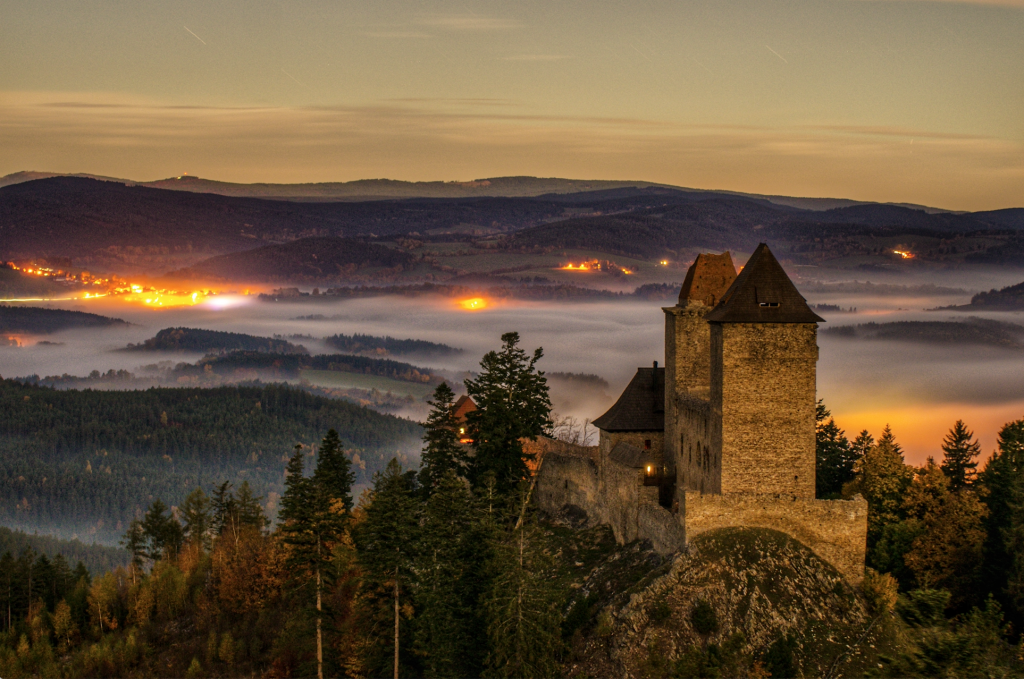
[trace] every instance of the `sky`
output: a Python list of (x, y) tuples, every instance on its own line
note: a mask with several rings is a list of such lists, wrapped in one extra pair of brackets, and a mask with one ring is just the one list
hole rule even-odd
[(1024, 206), (1024, 0), (956, 1), (898, 0), (629, 0), (518, 0), (514, 2), (423, 0), (214, 0), (0, 0), (0, 175), (25, 170), (89, 173), (143, 180), (188, 174), (235, 182), (314, 182), (386, 177), (407, 180), (460, 180), (515, 175), (654, 181), (697, 188), (917, 203), (964, 211)]

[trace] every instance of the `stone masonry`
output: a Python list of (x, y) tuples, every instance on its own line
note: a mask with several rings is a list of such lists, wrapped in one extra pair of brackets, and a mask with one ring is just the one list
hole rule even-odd
[(774, 528), (795, 537), (855, 583), (863, 577), (867, 524), (867, 503), (860, 497), (847, 501), (815, 500), (816, 331), (819, 319), (805, 302), (765, 244), (760, 245), (737, 277), (730, 254), (699, 256), (688, 272), (676, 306), (665, 308), (665, 367), (640, 368), (615, 405), (593, 423), (600, 431), (599, 446), (590, 449), (543, 440), (536, 443), (544, 458), (536, 477), (534, 500), (549, 513), (570, 515), (589, 524), (609, 524), (620, 543), (644, 538), (665, 554), (685, 548), (687, 539), (717, 528), (744, 526)]

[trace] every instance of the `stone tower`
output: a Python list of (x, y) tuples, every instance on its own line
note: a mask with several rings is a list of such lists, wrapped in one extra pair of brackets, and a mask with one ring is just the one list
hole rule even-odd
[(721, 494), (784, 495), (813, 501), (815, 494), (815, 444), (817, 325), (822, 320), (809, 307), (768, 248), (761, 243), (715, 309), (705, 317), (710, 327), (710, 402), (713, 442), (710, 449), (720, 451), (720, 490)]
[(665, 315), (665, 409), (664, 432), (666, 466), (675, 472), (678, 491), (691, 490), (713, 492), (719, 486), (714, 463), (704, 464), (704, 457), (696, 457), (695, 450), (703, 456), (706, 448), (711, 458), (711, 436), (707, 430), (706, 403), (710, 395), (710, 329), (705, 317), (716, 305), (736, 278), (736, 271), (729, 251), (720, 255), (700, 254), (688, 270), (676, 306), (663, 308)]

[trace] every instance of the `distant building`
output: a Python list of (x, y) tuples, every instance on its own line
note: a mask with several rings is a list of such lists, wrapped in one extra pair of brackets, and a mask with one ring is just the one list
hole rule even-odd
[(547, 512), (584, 511), (590, 523), (609, 523), (620, 543), (648, 538), (659, 551), (670, 552), (684, 548), (687, 539), (712, 529), (734, 526), (768, 527), (791, 534), (855, 583), (863, 577), (868, 507), (863, 499), (831, 501), (815, 500), (817, 323), (823, 322), (810, 308), (766, 245), (761, 243), (737, 277), (730, 254), (700, 254), (689, 269), (676, 306), (665, 308), (665, 367), (640, 368), (615, 404), (592, 423), (600, 430), (599, 444), (595, 450), (561, 444), (548, 446), (537, 480), (535, 499)]

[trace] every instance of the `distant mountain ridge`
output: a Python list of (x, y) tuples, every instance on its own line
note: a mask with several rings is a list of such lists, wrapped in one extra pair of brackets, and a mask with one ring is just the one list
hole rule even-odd
[[(775, 204), (812, 210), (825, 210), (856, 205), (876, 205), (880, 203), (839, 198), (801, 197), (756, 194), (722, 190), (696, 189), (646, 181), (620, 180), (587, 180), (522, 176), (485, 178), (468, 181), (433, 181), (417, 182), (387, 179), (364, 179), (345, 182), (285, 183), (258, 183), (246, 184), (220, 181), (185, 175), (150, 181), (137, 181), (84, 173), (56, 173), (32, 171), (22, 171), (0, 177), (0, 187), (41, 179), (63, 176), (94, 179), (136, 186), (238, 197), (252, 197), (279, 200), (314, 201), (368, 201), (410, 198), (524, 197), (595, 192), (626, 188), (661, 188), (763, 199)], [(891, 205), (934, 213), (948, 210), (909, 203), (886, 203)]]

